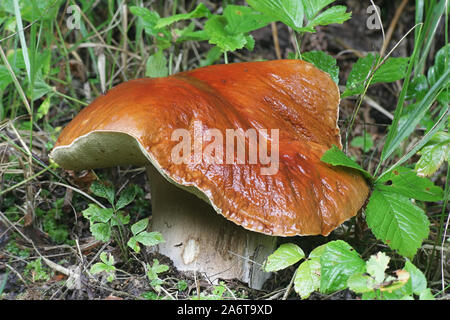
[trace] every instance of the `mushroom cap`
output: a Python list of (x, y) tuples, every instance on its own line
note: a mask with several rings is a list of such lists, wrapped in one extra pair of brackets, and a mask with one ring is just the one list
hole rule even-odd
[[(275, 60), (210, 66), (176, 74), (168, 77), (137, 79), (120, 84), (82, 110), (63, 130), (50, 157), (63, 168), (75, 170), (99, 168), (125, 164), (148, 165), (150, 161), (165, 178), (178, 186), (196, 194), (209, 203), (224, 217), (249, 230), (272, 235), (283, 236), (328, 234), (343, 222), (355, 215), (364, 203), (369, 191), (368, 185), (362, 176), (352, 169), (331, 166), (320, 161), (321, 155), (334, 144), (341, 148), (340, 135), (337, 123), (340, 94), (337, 86), (328, 74), (301, 60)], [(236, 157), (234, 163), (173, 163), (170, 151), (180, 142), (171, 138), (174, 129), (185, 129), (193, 133), (195, 121), (201, 121), (201, 130), (218, 129), (225, 135), (225, 129), (254, 129), (258, 132), (267, 128), (267, 140), (271, 142), (270, 129), (279, 129), (279, 171), (272, 175), (261, 175), (262, 164), (238, 163)]]

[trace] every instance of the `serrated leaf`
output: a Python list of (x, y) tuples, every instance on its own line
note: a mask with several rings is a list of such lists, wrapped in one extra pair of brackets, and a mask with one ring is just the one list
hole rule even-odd
[(132, 237), (128, 240), (127, 245), (137, 253), (141, 252), (140, 251), (140, 247), (135, 237)]
[(151, 268), (154, 272), (158, 274), (161, 273), (165, 272), (169, 270), (169, 268), (168, 266), (164, 264), (160, 264), (158, 259), (153, 259), (153, 264)]
[[(368, 54), (366, 57), (360, 58), (358, 60), (353, 66), (346, 83), (346, 89), (341, 97), (345, 97), (362, 93), (364, 89), (365, 82), (380, 59), (379, 55)], [(409, 58), (394, 58), (390, 57), (374, 72), (371, 84), (374, 84), (382, 82), (393, 82), (401, 79), (406, 75), (405, 71), (408, 64)]]
[(264, 268), (266, 272), (272, 272), (281, 270), (286, 268), (296, 263), (305, 257), (305, 255), (302, 249), (296, 245), (291, 243), (287, 243), (281, 245), (277, 250), (268, 257)]
[(120, 211), (111, 217), (111, 227), (117, 226), (121, 226), (126, 225), (130, 222), (130, 215), (128, 215), (124, 212)]
[(366, 218), (368, 225), (375, 236), (406, 257), (412, 258), (424, 239), (428, 236), (429, 230), (429, 222), (423, 210), (413, 204), (409, 198), (399, 194), (388, 192), (375, 188), (366, 207)]
[(357, 252), (348, 244), (345, 241), (337, 240), (328, 243), (320, 259), (321, 267), (320, 291), (324, 293), (331, 293), (343, 289), (347, 287), (347, 282), (350, 276), (356, 273), (361, 273), (365, 271), (366, 262), (362, 260)]
[(302, 1), (298, 0), (280, 0), (276, 1), (272, 0), (247, 0), (247, 2), (251, 7), (260, 12), (275, 20), (280, 21), (289, 26), (295, 30), (301, 29), (303, 25), (304, 15), (304, 11)]
[(168, 76), (168, 72), (167, 59), (166, 59), (162, 50), (159, 50), (154, 54), (149, 57), (146, 64), (146, 69), (145, 76), (155, 78), (160, 77), (164, 77)]
[(130, 185), (124, 189), (120, 194), (120, 196), (115, 206), (116, 210), (119, 210), (123, 208), (132, 202), (136, 196), (137, 192), (137, 186), (135, 185)]
[(144, 218), (135, 223), (131, 226), (131, 230), (133, 234), (133, 235), (137, 235), (139, 233), (143, 231), (147, 228), (149, 221), (149, 219), (148, 218)]
[(319, 69), (329, 74), (335, 83), (338, 84), (339, 80), (339, 68), (336, 63), (336, 59), (322, 51), (310, 51), (308, 52), (302, 53), (302, 59), (315, 65)]
[(98, 205), (94, 204), (89, 204), (87, 210), (86, 208), (83, 212), (83, 216), (88, 219), (91, 223), (100, 222), (106, 223), (110, 220), (113, 214), (113, 210), (109, 208), (100, 208)]
[(134, 237), (136, 241), (146, 246), (152, 246), (164, 242), (161, 233), (157, 232), (150, 232), (144, 231), (134, 236)]
[(337, 147), (338, 146), (333, 145), (332, 148), (326, 151), (321, 158), (321, 161), (330, 164), (334, 166), (342, 166), (354, 169), (360, 172), (367, 178), (371, 180), (372, 178), (371, 174), (366, 171), (362, 168), (354, 161), (347, 156), (344, 152)]
[(408, 280), (407, 286), (410, 286), (409, 291), (410, 289), (411, 294), (413, 293), (417, 295), (419, 295), (427, 289), (427, 281), (425, 275), (413, 264), (408, 260), (407, 259), (404, 269), (409, 273), (410, 277), (409, 282)]
[(96, 263), (90, 267), (90, 273), (95, 274), (103, 272), (110, 272), (115, 270), (115, 268), (114, 266), (110, 266), (100, 262), (98, 263)]
[(313, 28), (316, 26), (322, 26), (336, 23), (341, 24), (351, 18), (351, 13), (346, 11), (348, 7), (342, 6), (333, 6), (320, 14), (313, 19), (309, 21), (306, 27), (309, 28)]
[(440, 167), (444, 162), (449, 161), (450, 155), (450, 134), (447, 132), (441, 131), (436, 133), (424, 147), (418, 152), (421, 156), (417, 162), (415, 168), (418, 175), (423, 177), (433, 175)]
[(111, 233), (111, 229), (109, 224), (107, 223), (95, 223), (90, 226), (90, 230), (93, 236), (98, 240), (104, 242), (106, 242), (110, 240)]
[(417, 176), (413, 170), (402, 167), (397, 167), (396, 169), (386, 174), (380, 179), (376, 183), (378, 190), (381, 190), (386, 193), (395, 193), (403, 195), (410, 198), (422, 201), (428, 201), (435, 202), (443, 199), (443, 191), (440, 187), (436, 186), (428, 179)]
[(114, 265), (114, 257), (110, 254), (105, 253), (107, 252), (102, 252), (100, 255), (100, 260), (107, 265), (110, 266)]
[(255, 10), (250, 7), (233, 5), (228, 5), (224, 10), (223, 16), (226, 18), (227, 22), (225, 29), (228, 32), (232, 34), (243, 33), (247, 33), (261, 28), (265, 26), (270, 23), (273, 19)]
[(328, 5), (335, 1), (336, 0), (302, 0), (304, 9), (305, 10), (305, 14), (308, 20), (312, 20), (315, 16), (317, 16), (320, 11)]
[(205, 23), (204, 30), (207, 34), (209, 38), (209, 43), (214, 44), (221, 48), (222, 51), (234, 51), (238, 49), (242, 49), (246, 45), (247, 41), (245, 35), (241, 33), (237, 34), (232, 34), (226, 31), (225, 27), (227, 24), (226, 18), (219, 16), (214, 16)]
[(311, 293), (319, 289), (320, 285), (320, 270), (321, 266), (319, 261), (315, 260), (308, 260), (301, 263), (297, 270), (296, 275), (294, 281), (294, 287), (295, 291), (299, 294), (302, 299), (305, 299), (309, 297)]
[(374, 290), (375, 286), (375, 280), (371, 277), (368, 275), (361, 273), (358, 273), (351, 275), (348, 280), (347, 283), (349, 289), (356, 293), (366, 293), (371, 292)]
[(114, 206), (114, 189), (110, 186), (108, 186), (98, 181), (95, 181), (91, 184), (90, 189), (96, 196), (101, 197), (107, 199), (110, 204)]
[(382, 252), (378, 252), (376, 255), (372, 255), (366, 263), (366, 267), (367, 273), (371, 275), (375, 280), (376, 283), (381, 283), (384, 281), (385, 277), (385, 272), (388, 267), (388, 266), (390, 259), (386, 254)]
[(190, 19), (197, 18), (209, 17), (211, 14), (210, 10), (202, 3), (199, 3), (196, 8), (192, 11), (188, 13), (182, 14), (178, 14), (171, 16), (159, 19), (156, 24), (155, 27), (156, 29), (160, 29), (174, 23), (182, 20), (186, 20)]
[(150, 35), (154, 35), (158, 32), (155, 29), (155, 27), (160, 18), (159, 14), (155, 11), (150, 11), (149, 9), (141, 7), (134, 6), (130, 6), (130, 12), (135, 15), (141, 18), (143, 22), (144, 26), (145, 32)]

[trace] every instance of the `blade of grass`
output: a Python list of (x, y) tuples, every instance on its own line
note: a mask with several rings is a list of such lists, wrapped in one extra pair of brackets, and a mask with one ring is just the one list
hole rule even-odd
[[(392, 140), (394, 139), (397, 132), (398, 124), (401, 116), (403, 112), (403, 108), (406, 97), (407, 92), (411, 78), (412, 71), (413, 67), (413, 62), (419, 50), (419, 46), (415, 45), (412, 56), (411, 56), (402, 89), (399, 96), (398, 101), (394, 115), (394, 119), (391, 126), (384, 146), (382, 152), (380, 161), (375, 171), (374, 175), (376, 176), (380, 168), (382, 163), (390, 156), (395, 148), (386, 155), (386, 151), (388, 147), (392, 144)], [(419, 36), (421, 33), (422, 25), (416, 26), (413, 28), (419, 27)]]
[[(447, 69), (430, 89), (425, 96), (410, 114), (406, 120), (398, 127), (399, 118), (401, 117), (401, 113), (394, 115), (394, 122), (390, 129), (381, 157), (381, 162), (387, 160), (395, 150), (414, 130), (427, 111), (428, 111), (438, 95), (445, 88), (449, 78), (450, 78), (450, 69)], [(398, 110), (403, 110), (403, 103), (398, 106)]]
[(28, 79), (31, 83), (31, 71), (30, 62), (28, 54), (28, 50), (23, 29), (23, 25), (18, 0), (13, 0), (15, 15), (17, 28), (22, 49), (22, 52), (27, 73), (28, 77)]

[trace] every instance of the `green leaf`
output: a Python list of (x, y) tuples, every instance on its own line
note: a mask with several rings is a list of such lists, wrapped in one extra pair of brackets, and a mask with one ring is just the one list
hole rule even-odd
[(200, 61), (200, 65), (201, 67), (210, 65), (214, 63), (215, 61), (219, 60), (222, 55), (222, 52), (220, 48), (221, 47), (215, 46), (209, 50), (207, 54), (206, 59)]
[(419, 298), (419, 300), (435, 300), (435, 298), (430, 289), (428, 288), (426, 289), (420, 293)]
[(311, 51), (309, 52), (302, 53), (302, 59), (315, 65), (319, 69), (329, 74), (335, 83), (338, 84), (339, 82), (339, 68), (336, 63), (336, 59), (322, 51)]
[(111, 217), (111, 227), (117, 226), (121, 226), (126, 225), (130, 222), (130, 215), (128, 215), (124, 212), (122, 211), (118, 211), (116, 214)]
[(319, 289), (320, 285), (320, 270), (321, 266), (319, 261), (315, 260), (308, 260), (301, 263), (297, 270), (296, 275), (294, 281), (294, 287), (295, 291), (299, 294), (302, 299), (305, 299), (309, 297), (311, 293)]
[[(37, 110), (36, 119), (40, 119), (44, 117), (47, 113), (48, 114), (50, 107), (50, 97), (47, 97), (41, 104)], [(1, 87), (1, 83), (0, 85)]]
[(347, 282), (348, 288), (356, 293), (360, 293), (358, 294), (371, 292), (374, 290), (375, 286), (375, 280), (371, 277), (362, 273), (357, 273), (350, 276)]
[(444, 192), (440, 187), (436, 186), (428, 179), (417, 176), (413, 170), (402, 167), (397, 167), (396, 169), (386, 174), (375, 183), (378, 190), (381, 190), (386, 193), (395, 193), (403, 195), (407, 197), (422, 201), (436, 202), (442, 200)]
[(444, 162), (449, 161), (450, 155), (450, 134), (447, 132), (441, 131), (436, 133), (424, 147), (418, 152), (421, 156), (417, 162), (415, 168), (418, 175), (423, 177), (433, 175), (440, 167)]
[(311, 20), (318, 15), (319, 12), (328, 5), (335, 1), (336, 0), (302, 0), (306, 16), (308, 20)]
[(135, 237), (131, 237), (127, 243), (127, 245), (137, 253), (141, 252), (140, 251), (140, 247)]
[(95, 223), (90, 226), (90, 230), (93, 236), (98, 240), (104, 242), (106, 242), (110, 240), (111, 232), (111, 228), (109, 224), (107, 223)]
[(428, 236), (429, 230), (429, 222), (422, 209), (413, 204), (409, 198), (402, 195), (375, 188), (366, 207), (366, 220), (374, 235), (399, 253), (409, 258), (413, 257), (424, 239)]
[(164, 242), (162, 235), (158, 232), (150, 232), (144, 231), (134, 236), (134, 237), (136, 241), (146, 246), (153, 246), (158, 244)]
[(110, 186), (108, 186), (98, 181), (94, 181), (91, 185), (90, 189), (96, 196), (101, 197), (107, 199), (110, 204), (114, 206), (114, 189)]
[(168, 76), (168, 72), (167, 59), (166, 59), (162, 50), (159, 50), (154, 54), (149, 57), (146, 64), (146, 70), (145, 75), (148, 77), (156, 78), (157, 77), (164, 77)]
[[(361, 58), (354, 64), (347, 80), (346, 89), (341, 97), (345, 97), (362, 93), (364, 89), (365, 82), (380, 59), (379, 55), (369, 54), (365, 57)], [(393, 82), (401, 79), (406, 75), (405, 71), (408, 64), (409, 58), (394, 58), (390, 57), (374, 72), (371, 84), (374, 84), (384, 82)]]
[(313, 260), (320, 261), (320, 258), (324, 252), (326, 248), (327, 244), (326, 244), (319, 246), (312, 250), (310, 253), (308, 257), (308, 259)]
[(385, 272), (388, 267), (388, 266), (390, 259), (386, 254), (382, 252), (378, 252), (376, 255), (372, 255), (366, 263), (366, 267), (367, 273), (371, 275), (375, 280), (375, 282), (379, 284), (383, 282), (385, 278)]
[(269, 24), (273, 19), (255, 10), (250, 7), (233, 5), (228, 5), (224, 10), (223, 16), (227, 19), (227, 24), (224, 29), (231, 34), (246, 33), (259, 29)]
[(226, 18), (216, 15), (211, 18), (205, 23), (204, 30), (207, 34), (209, 38), (209, 43), (214, 44), (221, 48), (222, 51), (234, 51), (238, 49), (242, 49), (246, 45), (247, 41), (245, 35), (241, 33), (237, 34), (231, 34), (227, 32), (225, 28), (227, 24)]
[(351, 13), (346, 11), (348, 7), (342, 6), (333, 6), (320, 14), (312, 20), (309, 21), (306, 28), (313, 28), (316, 26), (322, 26), (336, 23), (341, 24), (351, 18)]
[(198, 18), (209, 17), (211, 14), (210, 10), (202, 3), (199, 3), (195, 9), (189, 13), (183, 14), (178, 14), (171, 16), (159, 19), (155, 26), (156, 29), (160, 29), (176, 22), (189, 19)]
[(139, 233), (143, 231), (147, 228), (149, 221), (149, 219), (147, 218), (143, 218), (145, 219), (140, 220), (132, 225), (131, 228), (131, 232), (132, 230), (133, 235), (137, 235)]
[(404, 269), (410, 274), (410, 278), (407, 284), (410, 288), (410, 292), (415, 294), (419, 295), (427, 289), (427, 281), (425, 275), (413, 264), (408, 260), (407, 259)]
[(440, 77), (444, 72), (450, 68), (450, 44), (448, 44), (439, 49), (435, 56), (435, 62), (433, 66), (428, 69), (427, 77), (430, 84), (432, 86), (437, 82)]
[(130, 185), (124, 189), (121, 193), (119, 199), (116, 204), (115, 206), (116, 210), (119, 210), (125, 207), (133, 201), (136, 196), (137, 192), (137, 189), (136, 185)]
[(6, 67), (2, 65), (0, 65), (0, 91), (1, 91), (5, 90), (7, 86), (13, 82), (13, 80), (10, 73)]
[(100, 262), (99, 263), (95, 263), (90, 269), (90, 273), (95, 274), (103, 272), (108, 272), (108, 273), (115, 270), (115, 268), (114, 266), (110, 266)]
[(352, 147), (358, 148), (362, 149), (364, 153), (366, 153), (370, 151), (374, 144), (372, 138), (372, 137), (369, 133), (365, 132), (363, 136), (358, 136), (352, 139), (351, 144)]
[(98, 222), (106, 223), (110, 220), (114, 212), (112, 209), (108, 208), (100, 208), (98, 205), (94, 204), (89, 204), (87, 210), (86, 208), (83, 212), (83, 216), (88, 219), (91, 223)]
[(347, 287), (347, 282), (350, 276), (356, 273), (361, 273), (365, 271), (366, 262), (362, 260), (357, 252), (347, 243), (341, 240), (337, 240), (328, 243), (320, 259), (321, 267), (320, 291), (324, 293), (329, 293), (341, 290)]
[(100, 260), (107, 265), (110, 266), (114, 265), (114, 257), (110, 254), (105, 253), (107, 252), (102, 252), (100, 255)]
[[(445, 72), (428, 91), (424, 98), (418, 102), (415, 108), (409, 113), (409, 117), (399, 125), (395, 120), (391, 126), (382, 151), (381, 162), (387, 160), (406, 138), (408, 138), (433, 104), (436, 99), (438, 92), (447, 84), (450, 77), (450, 68), (445, 71)], [(425, 137), (418, 143), (427, 143)]]
[(291, 243), (287, 243), (281, 245), (277, 250), (268, 257), (264, 268), (266, 272), (270, 272), (277, 271), (284, 269), (296, 263), (305, 257), (305, 255), (302, 249), (296, 245)]
[(370, 173), (361, 168), (358, 164), (348, 157), (344, 152), (340, 150), (337, 146), (333, 145), (332, 148), (326, 151), (321, 158), (321, 161), (330, 164), (334, 166), (342, 166), (354, 169), (361, 173), (367, 178), (371, 180), (373, 179)]
[(158, 274), (161, 273), (165, 272), (169, 270), (169, 267), (167, 265), (161, 264), (160, 264), (158, 259), (153, 259), (153, 264), (151, 268), (154, 272)]
[(156, 32), (155, 27), (160, 18), (159, 14), (155, 11), (150, 11), (149, 9), (141, 7), (133, 6), (129, 7), (131, 13), (141, 18), (144, 26), (145, 32), (150, 35), (156, 35), (157, 31)]
[(247, 2), (251, 7), (273, 19), (273, 21), (280, 21), (287, 25), (295, 30), (301, 29), (303, 25), (304, 15), (304, 11), (302, 1), (298, 0), (247, 0)]

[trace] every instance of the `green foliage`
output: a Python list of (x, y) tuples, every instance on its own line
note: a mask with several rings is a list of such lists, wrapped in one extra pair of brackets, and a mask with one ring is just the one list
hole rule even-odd
[(288, 244), (283, 244), (272, 254), (268, 257), (266, 262), (264, 268), (266, 272), (278, 271), (296, 263), (305, 257), (304, 253), (301, 248), (296, 245), (291, 243), (286, 243)]
[(100, 258), (101, 262), (96, 263), (90, 268), (90, 272), (93, 274), (97, 274), (103, 272), (105, 272), (108, 276), (106, 281), (111, 282), (115, 279), (115, 275), (116, 269), (114, 265), (115, 263), (114, 257), (110, 254), (105, 253), (107, 252), (103, 252), (100, 254)]
[[(349, 244), (341, 240), (336, 240), (315, 248), (296, 270), (293, 278), (295, 291), (304, 299), (308, 298), (315, 291), (330, 294), (347, 288), (360, 295), (362, 299), (380, 299), (384, 300), (411, 299), (415, 297), (421, 299), (435, 299), (427, 287), (427, 282), (423, 273), (407, 259), (405, 264), (404, 269), (395, 271), (393, 276), (388, 272), (390, 259), (385, 253), (379, 252), (365, 261), (360, 256)], [(268, 259), (279, 258), (285, 255), (289, 257), (291, 262), (300, 261), (299, 257), (304, 255), (295, 254), (291, 252), (304, 252), (294, 244), (290, 243), (277, 249)], [(283, 268), (277, 268), (278, 271), (293, 264), (286, 263)]]
[(346, 286), (347, 281), (350, 276), (356, 273), (362, 272), (364, 268), (364, 262), (356, 251), (347, 243), (341, 240), (332, 241), (327, 244), (325, 249), (320, 258), (321, 268), (320, 287), (320, 291), (324, 293), (329, 293), (344, 289)]
[(321, 158), (321, 161), (330, 164), (334, 166), (341, 166), (350, 168), (354, 169), (358, 171), (363, 175), (370, 180), (373, 179), (370, 173), (365, 170), (358, 164), (347, 156), (344, 152), (340, 150), (337, 146), (333, 145), (332, 148), (326, 151)]
[(101, 182), (96, 182), (91, 185), (91, 190), (94, 194), (108, 200), (112, 208), (102, 208), (95, 204), (89, 204), (87, 209), (83, 210), (83, 216), (90, 221), (90, 230), (93, 236), (98, 240), (105, 242), (110, 241), (113, 236), (120, 247), (125, 257), (127, 256), (127, 247), (129, 247), (138, 253), (140, 249), (139, 243), (146, 246), (152, 246), (157, 244), (163, 242), (162, 235), (158, 232), (149, 232), (145, 231), (149, 222), (148, 218), (142, 219), (131, 226), (131, 231), (132, 235), (127, 241), (125, 238), (126, 231), (124, 226), (129, 224), (131, 217), (121, 210), (133, 202), (137, 194), (143, 190), (134, 185), (129, 185), (122, 191), (117, 201), (115, 203), (115, 192), (113, 188)]
[(353, 138), (350, 144), (353, 148), (354, 147), (362, 149), (364, 153), (365, 153), (369, 152), (372, 148), (374, 144), (372, 138), (370, 134), (366, 132), (363, 132), (365, 133), (361, 136), (358, 136)]
[(163, 280), (159, 279), (159, 274), (163, 273), (169, 270), (169, 266), (162, 264), (160, 264), (158, 259), (153, 259), (153, 263), (150, 267), (150, 264), (146, 264), (147, 273), (147, 277), (149, 280), (151, 285), (155, 291), (159, 292), (161, 289), (161, 285), (163, 284)]
[(149, 219), (145, 218), (137, 222), (131, 226), (131, 230), (133, 235), (126, 244), (136, 252), (140, 252), (140, 248), (139, 243), (140, 243), (146, 246), (153, 246), (158, 244), (164, 242), (162, 235), (158, 232), (149, 232), (145, 231), (148, 225)]
[(24, 273), (30, 277), (31, 282), (46, 281), (50, 280), (50, 275), (48, 269), (42, 265), (42, 260), (43, 259), (39, 258), (35, 260), (27, 263)]
[(328, 73), (335, 83), (338, 84), (339, 82), (339, 68), (336, 63), (336, 59), (322, 51), (311, 51), (309, 52), (302, 53), (302, 59), (311, 63), (315, 65), (319, 69), (323, 71)]
[(415, 166), (415, 170), (419, 176), (430, 176), (434, 174), (444, 162), (448, 162), (450, 157), (450, 134), (447, 132), (441, 131), (436, 133), (422, 149), (417, 153), (422, 156), (420, 157)]
[(404, 78), (409, 59), (407, 58), (388, 58), (382, 65), (381, 63), (379, 55), (369, 54), (366, 57), (360, 58), (358, 60), (353, 66), (346, 83), (346, 88), (342, 96), (343, 98), (348, 96), (362, 94), (368, 81), (371, 84), (393, 82)]
[(164, 55), (164, 53), (160, 50), (148, 58), (146, 66), (146, 70), (145, 75), (149, 77), (166, 77), (168, 74), (167, 60)]

